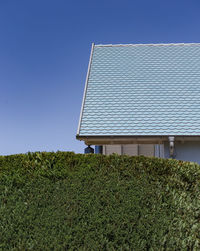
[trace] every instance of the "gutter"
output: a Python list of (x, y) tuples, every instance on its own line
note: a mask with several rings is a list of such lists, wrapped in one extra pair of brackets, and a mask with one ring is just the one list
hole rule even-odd
[(86, 145), (95, 145), (114, 144), (126, 144), (151, 143), (161, 143), (168, 140), (168, 137), (164, 136), (130, 136), (132, 135), (116, 136), (109, 135), (101, 136), (84, 136), (76, 135), (76, 139), (84, 141)]
[[(167, 142), (169, 142), (169, 138), (170, 138), (172, 142), (177, 141), (175, 142), (195, 141), (200, 141), (200, 135), (193, 135), (195, 136), (187, 135), (174, 136), (172, 135), (151, 135), (147, 136), (143, 135), (104, 135), (100, 136), (98, 135), (94, 136), (86, 135), (87, 136), (76, 135), (76, 139), (84, 141), (87, 145), (93, 145), (114, 144), (149, 144), (157, 144)], [(171, 147), (173, 144), (175, 143), (172, 143), (171, 143)], [(174, 154), (174, 149), (173, 152)]]

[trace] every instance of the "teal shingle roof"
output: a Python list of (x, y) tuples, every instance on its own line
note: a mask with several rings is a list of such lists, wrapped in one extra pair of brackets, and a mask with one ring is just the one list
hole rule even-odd
[(93, 49), (89, 74), (81, 118), (78, 132), (79, 136), (110, 135), (145, 135), (149, 136), (156, 135), (200, 135), (200, 44), (180, 44), (148, 45), (106, 45), (95, 45)]

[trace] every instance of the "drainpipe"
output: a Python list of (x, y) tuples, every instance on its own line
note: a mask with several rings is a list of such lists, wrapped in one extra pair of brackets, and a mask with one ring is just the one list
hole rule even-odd
[(170, 153), (170, 157), (173, 158), (175, 157), (174, 148), (174, 141), (175, 137), (171, 136), (169, 138), (168, 136), (169, 142), (169, 147)]

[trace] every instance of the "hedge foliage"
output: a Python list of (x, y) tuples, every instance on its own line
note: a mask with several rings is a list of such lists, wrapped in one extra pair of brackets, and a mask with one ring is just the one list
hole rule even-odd
[(44, 152), (32, 153), (0, 157), (0, 250), (200, 250), (200, 166), (195, 163), (144, 157), (133, 157), (113, 155), (107, 156), (90, 154), (84, 155), (67, 152), (48, 153)]

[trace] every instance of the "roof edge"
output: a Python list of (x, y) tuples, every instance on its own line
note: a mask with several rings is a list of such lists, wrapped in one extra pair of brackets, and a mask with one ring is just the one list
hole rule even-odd
[[(117, 144), (158, 144), (169, 141), (169, 137), (173, 136), (171, 135), (148, 135), (124, 136), (83, 136), (77, 135), (76, 138), (81, 141), (84, 141), (86, 145), (98, 145)], [(196, 136), (185, 135), (181, 136), (182, 135), (176, 135), (178, 136), (174, 136), (176, 142), (183, 142), (181, 143), (188, 141), (200, 141), (200, 135)]]
[(79, 134), (80, 130), (81, 122), (82, 120), (83, 110), (85, 102), (86, 95), (87, 91), (89, 76), (91, 67), (92, 58), (95, 44), (93, 43), (92, 43), (90, 55), (88, 67), (86, 78), (85, 82), (85, 86), (83, 96), (81, 110), (80, 114), (78, 127), (77, 131), (77, 135)]
[(81, 139), (88, 138), (105, 138), (103, 137), (109, 138), (113, 138), (117, 137), (121, 138), (128, 137), (132, 138), (139, 137), (168, 137), (172, 136), (177, 137), (190, 137), (194, 138), (195, 137), (199, 137), (200, 139), (200, 134), (194, 135), (183, 135), (169, 134), (153, 135), (155, 134), (149, 135), (83, 135), (77, 134), (76, 137), (78, 139), (83, 138)]
[(98, 44), (94, 46), (97, 47), (122, 47), (137, 46), (186, 46), (199, 45), (200, 47), (200, 43), (154, 43), (150, 44), (146, 43), (147, 44), (143, 43), (145, 44), (140, 43), (142, 44)]

